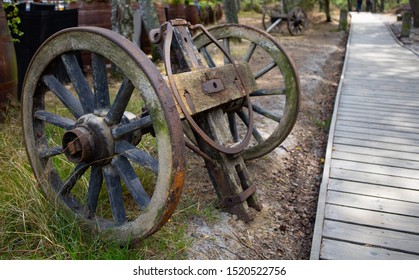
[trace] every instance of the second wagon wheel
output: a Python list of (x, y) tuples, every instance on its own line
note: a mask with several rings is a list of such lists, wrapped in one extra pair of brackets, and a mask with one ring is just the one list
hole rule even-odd
[[(256, 83), (256, 89), (250, 95), (254, 117), (254, 127), (250, 144), (242, 153), (243, 158), (247, 160), (258, 158), (268, 153), (281, 144), (291, 131), (296, 121), (300, 102), (300, 85), (298, 76), (291, 60), (274, 38), (265, 32), (252, 27), (232, 24), (218, 26), (209, 30), (214, 37), (221, 42), (237, 63), (247, 63), (252, 73)], [(229, 63), (221, 52), (207, 36), (201, 34), (194, 38), (194, 43), (206, 59), (210, 67), (220, 66), (225, 63)], [(226, 112), (233, 137), (236, 141), (241, 138), (246, 131), (249, 124), (249, 120), (247, 115), (246, 102), (240, 107), (227, 108)]]
[(288, 29), (291, 34), (295, 36), (301, 35), (308, 27), (309, 21), (306, 13), (303, 9), (299, 7), (295, 7), (288, 13), (288, 17), (287, 21)]
[[(147, 237), (163, 226), (175, 209), (180, 196), (184, 177), (184, 144), (181, 122), (169, 90), (160, 73), (144, 53), (128, 40), (109, 30), (97, 28), (73, 28), (56, 34), (42, 45), (32, 60), (25, 79), (22, 100), (23, 132), (29, 159), (37, 180), (43, 190), (51, 200), (57, 201), (83, 222), (107, 238), (115, 239), (123, 243), (129, 240), (135, 241)], [(107, 69), (112, 62), (122, 74), (121, 83), (108, 79)], [(80, 66), (80, 52), (91, 57), (91, 65)], [(66, 75), (59, 74), (59, 68), (65, 68)], [(67, 77), (67, 82), (61, 81), (60, 76)]]

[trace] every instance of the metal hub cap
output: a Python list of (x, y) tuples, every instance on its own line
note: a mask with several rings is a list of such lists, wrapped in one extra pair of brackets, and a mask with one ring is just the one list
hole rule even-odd
[(114, 141), (112, 135), (111, 130), (102, 117), (99, 117), (92, 114), (88, 114), (80, 118), (76, 123), (73, 129), (68, 131), (63, 135), (62, 142), (62, 146), (64, 153), (68, 160), (75, 163), (90, 163), (94, 165), (103, 165), (109, 163), (114, 153)]

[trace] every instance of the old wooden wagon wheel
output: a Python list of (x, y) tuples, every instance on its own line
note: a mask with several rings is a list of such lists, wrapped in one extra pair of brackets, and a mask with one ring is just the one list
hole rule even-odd
[(308, 22), (309, 24), (308, 18), (306, 13), (303, 9), (299, 7), (294, 7), (288, 14), (287, 24), (289, 32), (293, 35), (296, 36), (301, 35), (308, 27)]
[[(30, 162), (38, 182), (48, 197), (57, 202), (92, 228), (105, 236), (122, 241), (142, 239), (157, 231), (169, 218), (175, 209), (181, 193), (184, 175), (184, 146), (182, 126), (171, 94), (160, 73), (146, 55), (128, 40), (111, 31), (97, 28), (75, 28), (58, 33), (43, 44), (34, 57), (28, 70), (24, 84), (22, 100), (23, 133)], [(122, 73), (124, 80), (118, 87), (110, 87), (106, 69), (109, 63), (113, 63)], [(91, 56), (91, 74), (85, 74), (78, 60), (80, 52)], [(64, 65), (69, 82), (60, 82), (59, 64)]]
[[(296, 121), (300, 102), (300, 88), (299, 79), (292, 62), (277, 42), (267, 33), (251, 27), (240, 25), (221, 25), (209, 30), (213, 36), (223, 44), (235, 61), (248, 63), (256, 82), (256, 90), (250, 93), (251, 101), (254, 114), (254, 127), (252, 133), (252, 139), (249, 145), (242, 153), (243, 158), (247, 160), (258, 158), (268, 153), (277, 147), (290, 133)], [(231, 132), (236, 141), (242, 137), (248, 126), (248, 117), (245, 108), (247, 103), (232, 105), (224, 111), (228, 118)], [(204, 56), (210, 66), (220, 66), (228, 62), (207, 36), (199, 35), (194, 38), (194, 43)]]

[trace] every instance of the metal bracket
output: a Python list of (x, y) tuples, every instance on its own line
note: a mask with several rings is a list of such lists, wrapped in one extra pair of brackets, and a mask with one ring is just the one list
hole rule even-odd
[(205, 93), (210, 94), (217, 93), (225, 89), (221, 79), (212, 79), (203, 83), (203, 89)]
[(245, 190), (239, 194), (234, 196), (225, 197), (222, 202), (222, 205), (225, 207), (231, 207), (238, 204), (242, 203), (248, 199), (251, 195), (255, 193), (256, 189), (257, 188), (253, 185)]

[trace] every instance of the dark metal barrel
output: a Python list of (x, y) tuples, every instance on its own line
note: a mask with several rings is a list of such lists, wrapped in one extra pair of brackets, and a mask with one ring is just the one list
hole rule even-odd
[(17, 94), (17, 86), (18, 82), (17, 73), (17, 68), (16, 57), (14, 47), (11, 36), (9, 30), (5, 13), (3, 8), (2, 1), (0, 1), (0, 111), (4, 111), (11, 100), (16, 98)]

